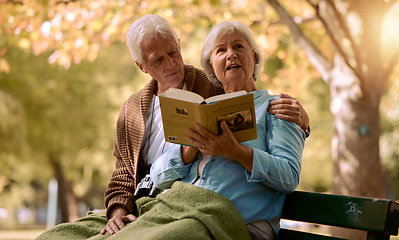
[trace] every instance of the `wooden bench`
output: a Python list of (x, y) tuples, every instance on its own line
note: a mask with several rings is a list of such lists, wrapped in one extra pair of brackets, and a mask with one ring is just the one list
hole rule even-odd
[[(363, 230), (367, 232), (367, 240), (383, 240), (390, 239), (390, 235), (398, 235), (399, 219), (399, 205), (396, 201), (369, 198), (345, 196), (297, 191), (287, 195), (283, 210), (282, 218), (289, 220), (354, 229)], [(281, 228), (278, 240), (321, 240), (342, 239), (311, 232), (307, 232)]]

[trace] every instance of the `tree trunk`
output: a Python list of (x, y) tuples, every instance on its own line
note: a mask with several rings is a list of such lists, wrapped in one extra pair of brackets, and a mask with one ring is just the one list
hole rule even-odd
[[(333, 115), (335, 129), (332, 144), (332, 155), (334, 167), (333, 182), (332, 191), (337, 194), (373, 197), (384, 197), (383, 180), (383, 172), (379, 156), (379, 138), (380, 134), (379, 115), (379, 110), (380, 96), (378, 96), (379, 91), (371, 91), (366, 95), (360, 90), (357, 77), (353, 74), (339, 57), (336, 57), (330, 86), (331, 92), (331, 100), (330, 109)], [(350, 239), (364, 239), (364, 234), (357, 232), (344, 230), (342, 231), (334, 229), (333, 234), (338, 237), (346, 237)]]
[(76, 221), (80, 216), (79, 212), (78, 203), (75, 193), (73, 191), (73, 186), (70, 181), (67, 181), (67, 186), (68, 192), (67, 196), (68, 208), (68, 221), (71, 222)]
[[(308, 1), (323, 24), (325, 29), (333, 44), (335, 55), (334, 61), (332, 65), (305, 35), (290, 15), (277, 0), (267, 0), (288, 27), (294, 39), (305, 51), (309, 60), (316, 68), (330, 88), (331, 96), (330, 109), (333, 115), (335, 128), (332, 143), (332, 156), (334, 168), (332, 192), (338, 194), (373, 197), (385, 197), (383, 171), (379, 155), (379, 138), (380, 134), (379, 113), (379, 103), (387, 85), (387, 79), (397, 61), (399, 54), (395, 55), (385, 72), (381, 53), (381, 32), (382, 20), (386, 12), (395, 3), (391, 1), (370, 1), (366, 4), (361, 1), (335, 1), (329, 0), (319, 1), (318, 5), (312, 4), (316, 1)], [(364, 234), (355, 233), (345, 230), (338, 232), (350, 234), (337, 234), (336, 230), (332, 230), (334, 236), (346, 236), (350, 239), (364, 239)], [(348, 21), (349, 15), (356, 16), (362, 27), (360, 32), (357, 25), (351, 26), (355, 21)], [(342, 43), (350, 43), (348, 46)]]
[(61, 223), (69, 222), (73, 222), (79, 218), (79, 214), (77, 201), (70, 182), (66, 180), (63, 171), (61, 164), (55, 160), (55, 157), (50, 157), (52, 161), (56, 178), (58, 183), (58, 197), (59, 205), (61, 213), (61, 220), (60, 218)]

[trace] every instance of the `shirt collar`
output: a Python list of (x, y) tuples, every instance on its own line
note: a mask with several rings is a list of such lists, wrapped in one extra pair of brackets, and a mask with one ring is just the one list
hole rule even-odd
[(266, 89), (262, 89), (260, 90), (256, 90), (252, 92), (254, 95), (254, 99), (256, 99), (263, 95), (268, 94), (268, 90)]

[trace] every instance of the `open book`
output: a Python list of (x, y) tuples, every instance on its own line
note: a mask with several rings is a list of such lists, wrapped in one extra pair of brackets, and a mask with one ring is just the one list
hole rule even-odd
[(256, 120), (253, 94), (242, 91), (224, 94), (219, 95), (204, 99), (199, 95), (189, 91), (173, 88), (159, 95), (165, 139), (168, 142), (190, 145), (186, 138), (188, 137), (186, 130), (190, 128), (196, 130), (193, 124), (198, 123), (205, 128), (214, 134), (221, 134), (222, 130), (220, 126), (221, 121), (225, 121), (234, 135), (236, 139), (240, 142), (248, 141), (257, 138)]

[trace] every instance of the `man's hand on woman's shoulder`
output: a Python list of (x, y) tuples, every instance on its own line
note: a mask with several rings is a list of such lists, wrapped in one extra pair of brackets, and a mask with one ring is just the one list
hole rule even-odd
[(309, 118), (305, 110), (297, 99), (292, 97), (289, 94), (279, 93), (280, 99), (273, 100), (269, 105), (268, 109), (269, 113), (275, 115), (277, 118), (295, 123), (298, 125), (306, 132), (309, 130)]

